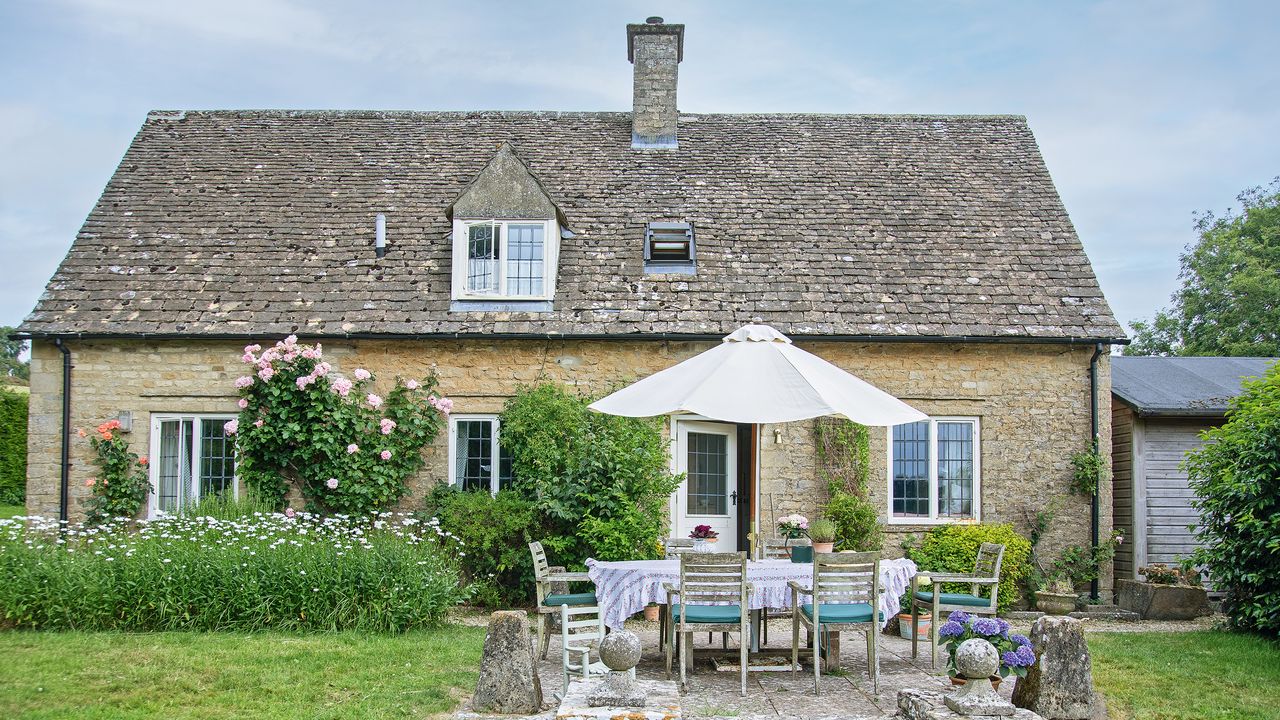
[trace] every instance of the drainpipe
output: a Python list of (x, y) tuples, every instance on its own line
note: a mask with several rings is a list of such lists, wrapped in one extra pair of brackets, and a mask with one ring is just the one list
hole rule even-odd
[[(1098, 342), (1091, 357), (1089, 370), (1090, 386), (1090, 403), (1092, 447), (1095, 453), (1099, 452), (1098, 381), (1098, 361), (1103, 353), (1106, 346)], [(1091, 545), (1096, 548), (1099, 544), (1100, 504), (1099, 494), (1101, 489), (1100, 482), (1096, 484), (1091, 501)], [(1096, 601), (1099, 597), (1099, 578), (1094, 578), (1090, 585), (1090, 597)]]
[(71, 415), (71, 353), (64, 345), (61, 338), (55, 338), (54, 343), (62, 355), (62, 412), (61, 435), (61, 465), (59, 511), (59, 518), (64, 521), (68, 519), (69, 497), (70, 451)]

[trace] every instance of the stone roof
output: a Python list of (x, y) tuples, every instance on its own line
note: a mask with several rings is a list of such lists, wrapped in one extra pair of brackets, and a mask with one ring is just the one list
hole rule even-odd
[[(681, 115), (679, 150), (633, 151), (630, 113), (211, 111), (150, 114), (21, 331), (36, 335), (378, 336), (455, 334), (720, 335), (751, 321), (767, 322), (792, 335), (1086, 339), (1122, 338), (1024, 118), (1015, 116)], [(504, 143), (510, 143), (564, 215), (572, 235), (562, 239), (557, 289), (551, 312), (450, 312), (449, 208)], [(646, 275), (643, 271), (643, 230), (649, 221), (692, 221), (697, 241), (697, 275)], [(373, 245), (376, 213), (386, 213), (388, 252), (376, 260)]]
[(1250, 357), (1112, 357), (1112, 393), (1143, 416), (1177, 415), (1214, 417), (1225, 415), (1230, 399), (1240, 395), (1243, 380), (1262, 376), (1277, 358)]

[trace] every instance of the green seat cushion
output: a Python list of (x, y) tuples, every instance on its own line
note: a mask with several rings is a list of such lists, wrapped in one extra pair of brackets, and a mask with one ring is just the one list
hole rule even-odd
[[(832, 623), (863, 623), (871, 621), (873, 612), (872, 608), (868, 603), (836, 604), (822, 603), (820, 607), (820, 620), (823, 624)], [(809, 620), (813, 620), (813, 604), (805, 604), (800, 607), (802, 612)], [(879, 613), (881, 621), (884, 613)]]
[[(739, 605), (696, 605), (688, 607), (688, 616), (685, 622), (692, 623), (714, 623), (719, 624), (738, 623), (741, 619), (741, 611)], [(681, 604), (674, 604), (672, 608), (673, 618), (679, 621), (684, 610)]]
[[(970, 594), (962, 593), (944, 593), (939, 594), (941, 605), (957, 605), (977, 607), (990, 607), (990, 598), (978, 597)], [(933, 604), (933, 593), (930, 591), (918, 591), (916, 594), (917, 599), (924, 603)]]
[(592, 592), (583, 592), (581, 593), (557, 594), (548, 595), (544, 600), (544, 605), (551, 606), (559, 606), (563, 605), (576, 606), (593, 606), (597, 604), (596, 594)]

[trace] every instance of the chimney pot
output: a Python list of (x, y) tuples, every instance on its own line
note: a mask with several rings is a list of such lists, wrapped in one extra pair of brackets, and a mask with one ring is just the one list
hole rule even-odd
[(637, 149), (646, 148), (673, 149), (677, 147), (677, 133), (678, 113), (676, 100), (679, 63), (682, 59), (684, 24), (664, 24), (662, 17), (649, 17), (645, 24), (631, 24), (627, 26), (628, 44), (628, 58), (633, 64), (633, 124), (632, 147)]

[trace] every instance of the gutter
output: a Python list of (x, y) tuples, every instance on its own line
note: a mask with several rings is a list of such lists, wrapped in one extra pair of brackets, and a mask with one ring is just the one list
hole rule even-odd
[(59, 505), (59, 520), (64, 521), (68, 520), (69, 498), (71, 410), (71, 378), (72, 362), (71, 353), (60, 337), (56, 337), (52, 340), (62, 355), (62, 410), (61, 433), (61, 459)]
[[(1099, 430), (1100, 426), (1098, 400), (1098, 361), (1107, 346), (1100, 342), (1096, 346), (1090, 360), (1089, 372), (1090, 388), (1090, 407), (1092, 447), (1095, 453), (1099, 452)], [(1099, 543), (1100, 507), (1101, 482), (1097, 482), (1095, 486), (1095, 490), (1091, 499), (1091, 547), (1097, 547)], [(1095, 600), (1099, 600), (1099, 578), (1095, 577), (1090, 584), (1090, 597)]]

